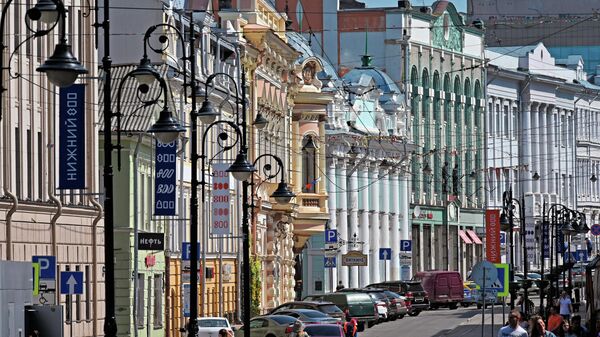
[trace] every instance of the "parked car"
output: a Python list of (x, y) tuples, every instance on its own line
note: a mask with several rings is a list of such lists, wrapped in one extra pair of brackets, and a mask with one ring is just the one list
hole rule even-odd
[(325, 324), (319, 324), (317, 325), (309, 325), (305, 327), (305, 332), (311, 337), (345, 337), (343, 329), (341, 325)]
[[(531, 294), (539, 294), (540, 290), (536, 282), (534, 282), (538, 279), (534, 279), (531, 274), (528, 273), (529, 277), (528, 280), (530, 280), (530, 287), (528, 287), (528, 293)], [(525, 278), (523, 273), (515, 273), (514, 276), (514, 280), (517, 281), (521, 281)], [(523, 288), (521, 288), (520, 290), (519, 288), (519, 293), (523, 293)]]
[(387, 296), (384, 294), (382, 289), (364, 288), (344, 288), (338, 291), (341, 292), (359, 292), (368, 294), (377, 308), (378, 314), (378, 322), (382, 322), (387, 320), (396, 313), (391, 311), (391, 303)]
[(423, 287), (429, 296), (430, 306), (432, 309), (436, 309), (440, 307), (447, 307), (451, 309), (456, 309), (463, 300), (463, 282), (460, 273), (455, 271), (424, 271), (420, 272), (417, 272), (413, 278), (415, 280), (420, 281)]
[(319, 323), (328, 324), (339, 324), (342, 322), (339, 318), (335, 318), (316, 310), (308, 309), (289, 309), (285, 310), (281, 310), (277, 311), (277, 315), (285, 315), (293, 317), (307, 324), (321, 324)]
[(285, 303), (271, 310), (269, 313), (273, 314), (281, 310), (294, 309), (309, 309), (316, 310), (335, 318), (338, 318), (343, 321), (345, 319), (345, 315), (343, 311), (332, 302), (316, 301), (294, 301)]
[(395, 308), (396, 318), (391, 318), (394, 319), (398, 318), (402, 319), (408, 312), (408, 308), (406, 298), (394, 292), (387, 290), (383, 290), (384, 294), (390, 299), (392, 307), (395, 305)]
[(571, 271), (572, 283), (574, 287), (578, 287), (585, 286), (585, 282), (586, 270), (587, 263), (583, 262), (585, 263), (578, 262), (572, 267)]
[[(284, 315), (266, 315), (252, 318), (250, 322), (250, 333), (251, 337), (288, 337), (292, 330), (292, 326), (297, 320), (296, 318)], [(244, 326), (235, 332), (235, 337), (243, 337), (244, 333)]]
[[(480, 288), (475, 282), (471, 281), (466, 281), (462, 284), (464, 285), (463, 292), (463, 300), (460, 304), (465, 307), (476, 304), (479, 310), (484, 304)], [(491, 304), (500, 305), (502, 304), (502, 300), (498, 297), (488, 292), (489, 293), (485, 293), (485, 303), (486, 307)]]
[(321, 301), (326, 301), (334, 303), (337, 306), (344, 312), (348, 310), (351, 317), (355, 318), (358, 322), (358, 331), (363, 331), (366, 325), (370, 325), (377, 321), (378, 317), (378, 312), (370, 296), (364, 293), (356, 292), (336, 292), (334, 293), (330, 293), (318, 295), (310, 295), (304, 298), (304, 300)]
[(231, 332), (233, 332), (229, 322), (226, 318), (218, 317), (199, 317), (197, 321), (198, 323), (198, 330), (197, 337), (213, 337), (217, 336), (219, 331), (224, 328)]
[(409, 316), (417, 316), (421, 311), (429, 309), (430, 305), (428, 295), (424, 289), (420, 281), (411, 281), (389, 281), (367, 285), (367, 287), (372, 287), (386, 289), (405, 297)]

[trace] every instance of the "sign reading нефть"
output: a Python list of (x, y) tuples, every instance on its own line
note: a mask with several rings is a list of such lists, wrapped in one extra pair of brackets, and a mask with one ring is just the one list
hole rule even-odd
[(164, 233), (138, 233), (138, 250), (150, 250), (157, 251), (164, 250)]

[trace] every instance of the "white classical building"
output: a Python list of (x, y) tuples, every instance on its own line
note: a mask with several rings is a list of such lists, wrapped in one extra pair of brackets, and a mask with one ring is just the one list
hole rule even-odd
[[(503, 208), (502, 196), (504, 191), (512, 190), (513, 197), (524, 201), (526, 225), (535, 230), (535, 239), (532, 238), (532, 247), (537, 248), (541, 243), (540, 224), (545, 211), (547, 215), (550, 206), (557, 203), (573, 209), (578, 208), (587, 213), (588, 224), (592, 218), (597, 223), (598, 189), (592, 176), (598, 168), (598, 131), (593, 126), (598, 120), (598, 88), (588, 83), (583, 68), (583, 62), (579, 56), (563, 60), (554, 59), (543, 43), (528, 46), (495, 47), (486, 49), (486, 56), (489, 60), (487, 78), (487, 102), (488, 106), (487, 125), (487, 181), (488, 208)], [(536, 265), (541, 262), (539, 254), (532, 253), (529, 262)], [(522, 261), (521, 249), (517, 249), (515, 261)]]

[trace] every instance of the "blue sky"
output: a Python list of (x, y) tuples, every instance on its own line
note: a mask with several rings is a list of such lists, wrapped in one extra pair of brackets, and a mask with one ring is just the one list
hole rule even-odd
[[(361, 0), (361, 2), (365, 3), (368, 7), (397, 7), (397, 0)], [(467, 0), (454, 0), (453, 2), (459, 12), (466, 12), (466, 4)], [(420, 6), (424, 4), (429, 5), (436, 1), (432, 0), (411, 0), (411, 3), (416, 6)]]

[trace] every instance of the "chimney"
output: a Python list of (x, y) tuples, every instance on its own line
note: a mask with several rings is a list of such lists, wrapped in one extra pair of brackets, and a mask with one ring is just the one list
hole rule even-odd
[(409, 0), (399, 0), (398, 3), (398, 8), (409, 9), (411, 9), (411, 4)]

